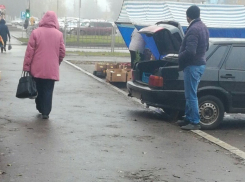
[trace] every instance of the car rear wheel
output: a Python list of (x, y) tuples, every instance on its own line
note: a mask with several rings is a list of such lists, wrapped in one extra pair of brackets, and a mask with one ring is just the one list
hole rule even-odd
[(199, 99), (199, 108), (200, 122), (202, 129), (214, 129), (218, 127), (222, 121), (224, 116), (224, 106), (221, 100), (215, 96), (207, 95), (208, 96), (204, 96)]

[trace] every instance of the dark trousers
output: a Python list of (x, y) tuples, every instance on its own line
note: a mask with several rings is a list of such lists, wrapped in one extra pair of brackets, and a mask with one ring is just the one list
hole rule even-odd
[[(131, 67), (133, 68), (135, 63), (136, 57), (136, 51), (131, 51), (130, 49), (131, 63)], [(140, 53), (140, 61), (143, 61), (144, 59), (144, 55)]]
[(5, 46), (1, 47), (1, 51), (2, 53), (4, 49), (6, 52), (6, 41), (4, 41), (4, 45)]
[(38, 94), (38, 95), (35, 101), (36, 103), (36, 107), (39, 112), (44, 115), (49, 115), (51, 111), (52, 107), (52, 100), (54, 85), (55, 81), (54, 80), (46, 79), (35, 78)]

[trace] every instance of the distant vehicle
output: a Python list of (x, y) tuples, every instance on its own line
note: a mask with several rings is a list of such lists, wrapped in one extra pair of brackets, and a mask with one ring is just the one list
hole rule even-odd
[(11, 25), (16, 26), (22, 26), (24, 23), (25, 22), (21, 19), (16, 19), (12, 21), (11, 20)]
[(68, 30), (70, 30), (74, 28), (77, 28), (78, 26), (78, 22), (76, 21), (69, 21), (71, 22), (67, 22), (67, 26), (66, 26)]
[[(84, 22), (81, 24), (80, 31), (80, 35), (111, 35), (112, 33), (113, 26), (112, 23), (108, 22), (97, 22), (91, 21), (89, 22)], [(75, 28), (68, 32), (75, 35), (76, 35), (78, 30), (77, 26), (76, 28)]]
[(60, 32), (61, 30), (63, 32), (65, 28), (65, 24), (64, 21), (58, 21), (59, 25)]
[(5, 19), (6, 11), (6, 7), (4, 5), (0, 5), (0, 17), (4, 19)]

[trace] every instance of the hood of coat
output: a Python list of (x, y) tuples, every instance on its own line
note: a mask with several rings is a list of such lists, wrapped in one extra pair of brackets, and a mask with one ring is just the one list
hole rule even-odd
[(54, 28), (59, 29), (59, 25), (56, 13), (52, 11), (48, 11), (43, 17), (39, 24), (39, 27), (41, 27)]
[(1, 19), (0, 22), (0, 24), (5, 24), (7, 22), (3, 19)]

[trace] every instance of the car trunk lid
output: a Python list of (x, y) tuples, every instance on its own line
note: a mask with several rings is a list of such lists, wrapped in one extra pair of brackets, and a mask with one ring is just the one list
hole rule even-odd
[[(151, 75), (155, 75), (158, 76), (163, 77), (164, 82), (170, 79), (178, 79), (178, 54), (184, 35), (183, 31), (179, 23), (175, 22), (159, 22), (155, 25), (143, 28), (138, 32), (148, 37), (152, 39), (155, 43), (157, 48), (160, 55), (159, 59), (155, 61), (146, 61), (137, 63), (137, 64), (133, 73), (134, 75), (134, 80), (142, 84), (149, 85), (149, 80)], [(170, 67), (172, 68), (164, 71), (166, 67)], [(169, 74), (170, 69), (174, 74)]]
[[(155, 43), (160, 56), (158, 57), (160, 58), (168, 54), (178, 54), (184, 35), (183, 31), (179, 23), (172, 21), (168, 21), (166, 22), (159, 22), (155, 25), (146, 27), (139, 30), (139, 33), (143, 34), (145, 39), (152, 39)], [(148, 47), (150, 48), (152, 52), (154, 52), (153, 47)]]

